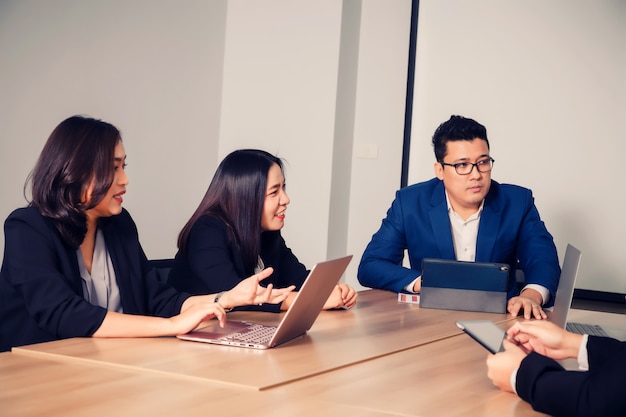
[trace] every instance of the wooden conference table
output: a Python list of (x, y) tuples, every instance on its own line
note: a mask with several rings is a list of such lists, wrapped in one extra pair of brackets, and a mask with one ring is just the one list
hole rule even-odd
[[(174, 338), (121, 339), (78, 338), (21, 347), (0, 355), (0, 416), (58, 416), (99, 415), (133, 416), (149, 414), (190, 416), (201, 415), (239, 416), (247, 414), (281, 416), (355, 415), (360, 416), (453, 416), (458, 415), (503, 416), (537, 416), (530, 406), (513, 395), (499, 391), (486, 377), (486, 351), (457, 328), (454, 321), (461, 319), (490, 319), (506, 326), (511, 318), (502, 314), (423, 309), (414, 304), (397, 303), (396, 294), (377, 290), (361, 291), (358, 306), (351, 311), (323, 311), (308, 334), (276, 348), (264, 351), (180, 341)], [(282, 315), (254, 312), (232, 312), (228, 318), (276, 323)]]

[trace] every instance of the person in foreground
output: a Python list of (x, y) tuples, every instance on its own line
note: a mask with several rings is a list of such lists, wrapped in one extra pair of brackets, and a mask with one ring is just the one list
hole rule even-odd
[[(626, 381), (626, 342), (621, 342), (612, 338), (573, 334), (546, 320), (517, 322), (507, 332), (509, 340), (505, 340), (505, 350), (487, 358), (488, 376), (496, 386), (505, 391), (516, 392), (521, 398), (530, 403), (534, 410), (556, 416), (603, 416), (626, 416), (626, 396), (623, 391)], [(568, 358), (577, 358), (581, 371), (567, 371), (556, 361)]]
[[(262, 150), (244, 149), (232, 152), (221, 162), (199, 206), (179, 235), (178, 244), (179, 249), (167, 281), (178, 290), (193, 293), (226, 291), (238, 285), (244, 277), (270, 265), (275, 272), (266, 281), (278, 287), (293, 285), (299, 290), (309, 272), (287, 246), (281, 234), (285, 219), (285, 213), (290, 200), (286, 193), (282, 160)], [(351, 308), (356, 304), (357, 294), (353, 288), (341, 282), (335, 288), (325, 304), (324, 309)], [(293, 292), (282, 303), (245, 307), (245, 309), (277, 312), (288, 309), (297, 294)]]
[[(560, 273), (557, 251), (552, 238), (540, 218), (531, 190), (514, 185), (502, 184), (490, 179), (494, 161), (490, 154), (490, 148), (485, 127), (474, 120), (460, 116), (453, 116), (437, 128), (432, 139), (436, 161), (434, 165), (435, 178), (399, 190), (379, 229), (366, 247), (358, 269), (358, 279), (363, 286), (399, 292), (419, 293), (422, 260), (426, 257), (466, 261), (508, 263), (511, 268), (507, 309), (512, 314), (517, 316), (522, 309), (525, 317), (546, 318), (542, 306), (550, 306), (553, 301)], [(525, 283), (519, 295), (515, 282), (515, 269), (519, 266), (524, 271)], [(410, 268), (402, 267), (405, 249), (408, 253)]]
[(274, 289), (271, 284), (265, 287), (258, 284), (272, 273), (270, 268), (244, 280), (217, 300), (215, 295), (193, 296), (178, 292), (158, 279), (156, 270), (150, 266), (139, 242), (136, 225), (122, 204), (128, 181), (125, 171), (126, 156), (119, 132), (112, 124), (76, 115), (60, 123), (50, 135), (31, 174), (32, 199), (27, 207), (15, 210), (5, 221), (5, 250), (0, 276), (0, 352), (16, 346), (73, 337), (135, 337), (170, 336), (186, 333), (196, 328), (205, 320), (217, 318), (223, 326), (225, 319), (225, 309), (241, 305), (283, 301), (294, 288)]

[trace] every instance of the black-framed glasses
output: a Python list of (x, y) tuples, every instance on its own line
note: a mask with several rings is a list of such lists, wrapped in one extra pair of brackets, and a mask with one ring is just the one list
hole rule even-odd
[(446, 162), (440, 162), (442, 166), (453, 166), (457, 174), (462, 175), (469, 175), (475, 167), (479, 172), (484, 173), (492, 171), (493, 163), (496, 161), (490, 157), (485, 159), (480, 160), (475, 163), (466, 162), (462, 162), (454, 164), (444, 163)]

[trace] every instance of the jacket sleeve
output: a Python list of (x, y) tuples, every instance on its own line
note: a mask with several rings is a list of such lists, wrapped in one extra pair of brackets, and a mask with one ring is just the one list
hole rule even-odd
[(522, 362), (517, 374), (516, 389), (520, 397), (530, 403), (535, 410), (555, 416), (626, 416), (626, 398), (623, 393), (623, 387), (626, 380), (626, 344), (609, 338), (599, 338), (590, 336), (588, 342), (589, 372), (567, 371), (555, 361), (535, 353), (529, 354)]
[(518, 242), (517, 253), (520, 268), (524, 271), (525, 284), (537, 284), (549, 289), (550, 297), (546, 304), (546, 308), (553, 305), (560, 274), (560, 269), (557, 252), (552, 236), (548, 231), (534, 203), (534, 199), (530, 190), (525, 190), (524, 209), (518, 235)]
[(368, 287), (400, 292), (410, 283), (420, 275), (420, 271), (411, 270), (402, 266), (404, 252), (407, 247), (405, 232), (403, 209), (400, 192), (396, 192), (396, 197), (382, 222), (378, 231), (373, 235), (362, 256), (358, 269), (358, 279), (361, 284)]

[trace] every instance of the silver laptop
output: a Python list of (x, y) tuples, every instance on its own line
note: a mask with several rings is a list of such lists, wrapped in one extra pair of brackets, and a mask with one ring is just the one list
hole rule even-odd
[(555, 299), (553, 310), (550, 316), (550, 320), (559, 326), (573, 333), (584, 334), (588, 334), (598, 336), (608, 336), (607, 332), (600, 326), (596, 324), (577, 323), (567, 322), (567, 318), (571, 305), (577, 276), (580, 264), (581, 256), (581, 252), (573, 246), (569, 244), (567, 246)]
[(290, 307), (277, 327), (256, 323), (237, 321), (227, 321), (224, 328), (220, 327), (217, 321), (206, 327), (177, 337), (184, 340), (260, 349), (268, 349), (293, 339), (306, 333), (311, 327), (321, 311), (325, 303), (343, 274), (352, 258), (352, 254), (344, 257), (319, 263), (313, 267)]

